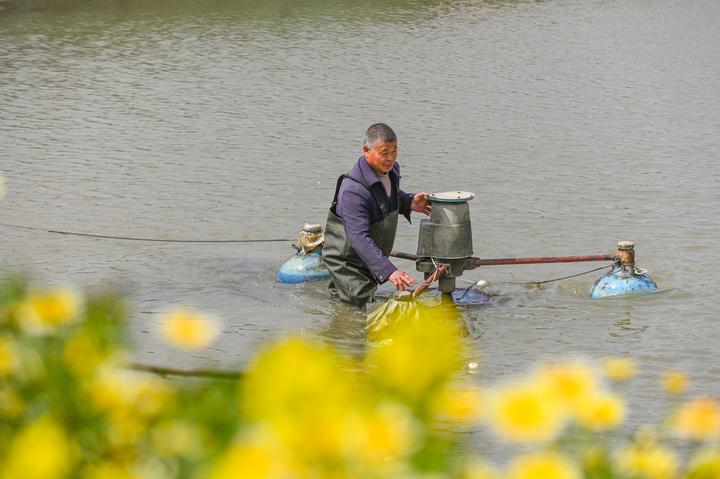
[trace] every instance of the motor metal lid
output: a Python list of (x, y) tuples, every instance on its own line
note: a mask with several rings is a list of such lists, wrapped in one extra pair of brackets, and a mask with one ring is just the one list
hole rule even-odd
[(634, 248), (634, 242), (630, 241), (621, 241), (617, 243), (618, 250), (625, 251), (633, 250)]
[(432, 202), (443, 203), (463, 203), (471, 200), (475, 197), (474, 193), (465, 191), (451, 191), (449, 192), (438, 192), (429, 194), (428, 197)]

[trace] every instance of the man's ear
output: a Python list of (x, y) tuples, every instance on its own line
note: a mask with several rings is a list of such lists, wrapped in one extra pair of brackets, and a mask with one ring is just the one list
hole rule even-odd
[(370, 151), (369, 147), (367, 145), (363, 145), (363, 153), (366, 154)]

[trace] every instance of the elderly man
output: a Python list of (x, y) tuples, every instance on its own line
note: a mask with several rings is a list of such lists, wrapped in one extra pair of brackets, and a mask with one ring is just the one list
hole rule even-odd
[(388, 257), (394, 242), (399, 212), (410, 221), (410, 212), (415, 211), (430, 215), (430, 202), (425, 192), (414, 194), (402, 192), (399, 187), (400, 171), (397, 162), (397, 136), (390, 127), (378, 122), (367, 129), (363, 146), (363, 154), (349, 172), (339, 177), (326, 225), (324, 246), (322, 254), (323, 260), (331, 275), (330, 291), (332, 295), (361, 308), (371, 301), (378, 285), (388, 280), (400, 290), (415, 283), (414, 279), (394, 266)]

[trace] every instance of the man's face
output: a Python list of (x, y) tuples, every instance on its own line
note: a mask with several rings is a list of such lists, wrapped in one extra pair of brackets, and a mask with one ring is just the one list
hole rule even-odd
[(377, 173), (384, 174), (388, 173), (392, 168), (397, 158), (397, 142), (377, 142), (371, 149), (366, 146), (363, 146), (363, 151), (368, 163)]

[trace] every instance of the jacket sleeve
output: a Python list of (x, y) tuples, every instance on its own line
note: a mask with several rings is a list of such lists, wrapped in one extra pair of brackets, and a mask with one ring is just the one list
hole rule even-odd
[(370, 193), (364, 189), (349, 187), (343, 191), (342, 200), (339, 204), (339, 213), (342, 218), (346, 235), (349, 243), (373, 275), (378, 283), (384, 283), (393, 272), (397, 269), (383, 253), (370, 236), (370, 212), (371, 202)]

